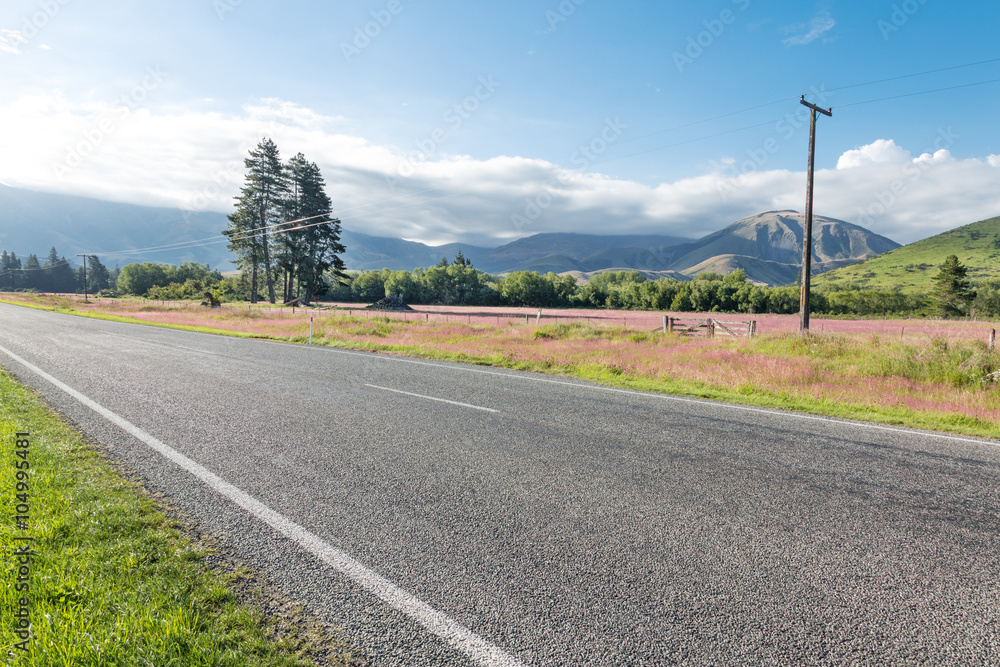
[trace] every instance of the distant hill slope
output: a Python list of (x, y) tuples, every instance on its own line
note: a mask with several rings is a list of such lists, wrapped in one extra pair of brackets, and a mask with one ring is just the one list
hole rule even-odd
[[(444, 257), (451, 262), (460, 251), (478, 268), (491, 273), (526, 271), (585, 274), (608, 270), (640, 270), (649, 275), (691, 277), (706, 271), (726, 273), (742, 267), (752, 281), (774, 285), (792, 282), (797, 277), (801, 251), (802, 215), (792, 211), (773, 211), (747, 217), (698, 240), (666, 235), (593, 235), (569, 233), (541, 233), (493, 248), (454, 243), (436, 247), (396, 238), (377, 237), (344, 228), (345, 262), (349, 270), (378, 270), (384, 268), (408, 271), (437, 264)], [(193, 261), (226, 271), (235, 268), (221, 233), (227, 226), (226, 214), (210, 212), (190, 213), (174, 209), (147, 207), (23, 190), (0, 185), (0, 248), (22, 255), (33, 253), (43, 256), (52, 246), (72, 261), (77, 253), (94, 252), (109, 266), (139, 261), (174, 263)], [(849, 264), (898, 247), (893, 241), (846, 222), (816, 215), (814, 235), (814, 273)]]
[(812, 283), (818, 288), (854, 284), (863, 288), (882, 289), (899, 289), (909, 292), (918, 292), (930, 289), (941, 265), (947, 256), (954, 255), (969, 269), (969, 278), (975, 281), (990, 278), (1000, 278), (1000, 216), (966, 225), (871, 258), (862, 263), (840, 268), (816, 277)]
[[(664, 235), (593, 235), (570, 233), (541, 233), (520, 239), (494, 249), (480, 258), (477, 266), (488, 272), (504, 273), (516, 270), (535, 270), (535, 262), (541, 260), (543, 265), (554, 265), (551, 256), (560, 255), (590, 267), (589, 257), (610, 249), (627, 248), (647, 248), (676, 245), (690, 242), (690, 239)], [(618, 264), (595, 267), (604, 268)]]
[[(173, 264), (186, 261), (208, 264), (213, 268), (224, 270), (232, 269), (231, 258), (221, 234), (227, 223), (226, 216), (220, 213), (208, 212), (185, 213), (177, 209), (148, 207), (18, 189), (0, 185), (0, 248), (25, 256), (33, 253), (42, 257), (54, 246), (60, 254), (77, 263), (76, 253), (95, 252), (107, 266), (122, 265), (136, 261), (153, 261)], [(175, 244), (202, 240), (210, 241), (197, 247), (177, 249)], [(142, 248), (159, 248), (136, 252), (108, 253)]]
[(380, 270), (384, 268), (408, 271), (418, 267), (428, 267), (437, 264), (444, 256), (450, 263), (460, 251), (478, 267), (483, 256), (489, 253), (492, 249), (463, 244), (452, 243), (440, 246), (429, 246), (425, 244), (393, 238), (372, 236), (345, 229), (340, 236), (347, 252), (342, 256), (349, 270)]
[[(725, 258), (724, 265), (733, 269), (744, 268), (751, 280), (773, 284), (782, 284), (793, 281), (797, 278), (801, 261), (804, 215), (793, 211), (772, 211), (744, 218), (695, 242), (689, 250), (667, 267), (690, 276), (708, 269), (716, 258)], [(814, 273), (823, 271), (832, 262), (834, 266), (847, 262), (856, 262), (899, 247), (898, 243), (851, 223), (823, 216), (814, 216), (812, 249)]]

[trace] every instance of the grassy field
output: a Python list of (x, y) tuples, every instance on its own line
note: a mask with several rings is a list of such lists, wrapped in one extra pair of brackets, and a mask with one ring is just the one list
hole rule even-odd
[[(0, 541), (3, 545), (0, 650), (4, 665), (42, 667), (78, 665), (124, 666), (281, 666), (349, 663), (349, 648), (299, 611), (268, 617), (255, 605), (240, 601), (263, 592), (249, 574), (236, 567), (213, 569), (205, 561), (214, 551), (208, 543), (188, 537), (179, 523), (165, 515), (139, 485), (126, 480), (90, 447), (81, 435), (64, 424), (29, 391), (0, 370), (0, 492)], [(17, 634), (22, 617), (30, 626), (30, 636)], [(30, 547), (31, 556), (19, 556), (16, 550)], [(19, 442), (18, 432), (31, 434)]]
[[(1000, 433), (1000, 350), (987, 349), (984, 325), (969, 329), (970, 323), (890, 321), (846, 322), (851, 326), (877, 326), (873, 331), (850, 333), (832, 330), (801, 337), (792, 331), (761, 335), (753, 339), (690, 339), (646, 329), (569, 320), (535, 326), (534, 321), (475, 315), (479, 308), (445, 321), (411, 314), (404, 317), (327, 311), (314, 318), (314, 344), (559, 374), (624, 387), (994, 438)], [(213, 333), (304, 343), (309, 340), (309, 317), (300, 310), (294, 316), (285, 309), (210, 309), (178, 304), (164, 306), (138, 303), (89, 305), (85, 311), (69, 297), (61, 297), (61, 311), (121, 321), (146, 323)], [(52, 297), (26, 296), (40, 307), (52, 308)], [(814, 319), (813, 331), (821, 327)]]
[(963, 226), (877, 256), (860, 263), (834, 270), (814, 277), (811, 284), (818, 289), (833, 289), (839, 285), (852, 284), (871, 289), (891, 290), (897, 287), (908, 293), (929, 292), (934, 278), (946, 257), (953, 254), (969, 269), (968, 276), (974, 281), (1000, 277), (1000, 216)]

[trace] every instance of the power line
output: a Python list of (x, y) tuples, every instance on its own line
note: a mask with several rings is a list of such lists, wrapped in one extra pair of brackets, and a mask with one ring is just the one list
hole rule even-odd
[(682, 124), (677, 126), (624, 140), (618, 141), (618, 145), (631, 142), (669, 132), (737, 115), (751, 111), (775, 105), (792, 99), (796, 99), (799, 96), (793, 96), (757, 105), (736, 111)]
[(603, 164), (614, 161), (680, 146), (740, 132), (756, 128), (775, 124), (783, 120), (798, 120), (806, 118), (800, 115), (794, 115), (794, 116), (770, 120), (765, 122), (725, 131), (650, 149), (629, 154), (592, 162), (591, 165)]
[[(813, 92), (812, 94), (829, 93), (910, 78), (922, 76), (998, 62), (1000, 62), (1000, 58), (994, 58), (979, 61), (890, 77), (882, 79), (847, 85)], [(619, 145), (638, 140), (733, 116), (800, 98), (796, 95), (756, 105), (739, 110), (697, 120), (617, 142)]]
[(958, 89), (983, 85), (1000, 82), (1000, 78), (989, 80), (940, 88), (874, 99), (849, 103), (832, 107), (835, 108), (841, 108), (866, 104), (910, 97)]
[(981, 61), (920, 72), (911, 74), (907, 74), (868, 82), (844, 86), (827, 90), (824, 92), (833, 92), (871, 85), (931, 74), (985, 64), (996, 62), (1000, 62), (1000, 58), (995, 58)]
[[(90, 253), (114, 256), (188, 249), (253, 238), (267, 234), (279, 234), (293, 229), (276, 229), (266, 226), (246, 230), (240, 234), (221, 238), (213, 237), (144, 248)], [(795, 115), (715, 133), (641, 151), (592, 162), (588, 165), (602, 164), (715, 138), (773, 124), (785, 120), (802, 120), (801, 116)], [(799, 96), (790, 96), (738, 110), (705, 118), (619, 141), (616, 145), (623, 144), (738, 115), (785, 102)], [(834, 92), (997, 62), (1000, 58), (979, 61), (848, 85), (818, 92)], [(982, 81), (838, 105), (832, 108), (841, 108), (995, 83), (1000, 79)], [(459, 196), (474, 194), (474, 190), (444, 195), (369, 212), (364, 215), (373, 215)], [(367, 208), (399, 198), (395, 196), (355, 206), (344, 210), (349, 211)], [(276, 224), (280, 226), (303, 222), (328, 215), (324, 214)], [(441, 189), (437, 188), (429, 188), (401, 196), (411, 197)], [(303, 229), (332, 222), (328, 220), (301, 226), (294, 230)], [(363, 216), (359, 215), (341, 217), (337, 221), (354, 219)], [(54, 267), (39, 267), (35, 269), (19, 269), (23, 271), (32, 270), (42, 270)]]

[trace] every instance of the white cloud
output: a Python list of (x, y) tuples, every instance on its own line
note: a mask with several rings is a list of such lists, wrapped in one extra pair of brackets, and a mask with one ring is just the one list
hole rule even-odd
[(828, 11), (822, 11), (814, 17), (808, 26), (800, 24), (788, 26), (782, 31), (790, 35), (783, 40), (784, 46), (796, 46), (809, 44), (836, 26), (836, 22)]
[[(155, 113), (141, 107), (131, 111), (113, 103), (80, 105), (56, 94), (20, 97), (0, 104), (0, 126), (18, 130), (0, 134), (0, 181), (13, 186), (143, 204), (228, 212), (244, 178), (243, 157), (264, 135), (273, 138), (285, 158), (300, 152), (320, 166), (336, 211), (347, 228), (374, 234), (435, 242), (454, 241), (492, 246), (538, 232), (571, 231), (586, 233), (657, 233), (699, 237), (743, 217), (769, 209), (803, 209), (805, 173), (774, 169), (736, 174), (737, 161), (721, 159), (711, 172), (653, 186), (599, 174), (573, 171), (549, 161), (516, 156), (498, 156), (483, 160), (461, 155), (438, 155), (434, 160), (414, 160), (406, 148), (374, 143), (341, 130), (342, 119), (327, 117), (282, 100), (261, 100), (237, 114), (179, 110)], [(816, 172), (816, 212), (860, 224), (900, 242), (909, 242), (1000, 213), (1000, 156), (957, 160), (944, 145), (915, 157), (890, 139), (881, 139), (843, 154), (834, 168)]]
[(880, 139), (863, 147), (845, 152), (838, 160), (837, 169), (853, 168), (869, 164), (901, 163), (911, 159), (910, 152), (896, 145), (893, 140)]

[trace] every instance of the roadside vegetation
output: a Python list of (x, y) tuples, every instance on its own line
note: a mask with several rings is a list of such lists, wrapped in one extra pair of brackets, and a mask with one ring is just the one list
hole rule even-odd
[[(703, 273), (688, 282), (667, 278), (651, 280), (639, 271), (612, 271), (601, 273), (581, 284), (571, 275), (519, 271), (498, 277), (477, 269), (460, 253), (450, 262), (445, 257), (435, 266), (407, 271), (342, 271), (339, 267), (326, 268), (322, 278), (314, 272), (305, 277), (295, 277), (283, 259), (286, 253), (278, 243), (276, 268), (271, 271), (270, 288), (263, 288), (265, 281), (248, 269), (228, 278), (204, 265), (186, 263), (176, 266), (151, 263), (131, 264), (111, 270), (106, 295), (140, 296), (154, 301), (187, 300), (212, 304), (223, 302), (276, 303), (264, 294), (279, 286), (283, 304), (301, 296), (302, 304), (317, 295), (320, 300), (368, 305), (392, 295), (411, 305), (494, 306), (752, 314), (791, 314), (799, 312), (799, 287), (795, 285), (773, 287), (751, 283), (741, 268), (729, 274)], [(843, 317), (1000, 317), (1000, 279), (985, 276), (977, 281), (970, 276), (980, 273), (969, 269), (956, 255), (940, 256), (936, 264), (921, 268), (928, 274), (921, 290), (910, 290), (816, 275), (809, 308), (813, 315)], [(13, 277), (14, 288), (24, 291), (51, 291), (24, 282), (33, 279), (46, 286), (46, 268), (33, 273), (1, 268), (12, 263), (9, 254), (0, 256), (0, 289), (5, 289), (4, 276)], [(64, 291), (83, 294), (82, 271), (78, 271), (76, 287)], [(293, 265), (304, 272), (313, 260)], [(295, 238), (284, 234), (284, 242), (291, 243)], [(100, 264), (95, 256), (90, 264)]]
[[(588, 323), (525, 324), (525, 320), (498, 316), (477, 317), (471, 308), (468, 316), (450, 314), (451, 322), (425, 318), (423, 313), (353, 316), (343, 311), (326, 311), (313, 318), (313, 344), (559, 374), (624, 387), (914, 427), (993, 437), (1000, 431), (1000, 350), (989, 349), (982, 330), (958, 331), (967, 324), (942, 322), (937, 326), (910, 321), (893, 324), (894, 334), (816, 332), (802, 338), (796, 332), (759, 334), (752, 339), (695, 339), (655, 331)], [(300, 309), (295, 316), (286, 308), (200, 308), (177, 304), (152, 305), (146, 302), (83, 304), (62, 296), (58, 310), (98, 318), (297, 343), (309, 342), (309, 314)], [(35, 307), (53, 309), (52, 297), (38, 298)]]
[[(0, 370), (0, 442), (4, 443), (0, 474), (4, 502), (0, 506), (0, 538), (3, 546), (0, 651), (4, 664), (14, 667), (53, 667), (74, 665), (186, 667), (213, 666), (301, 666), (317, 664), (349, 664), (348, 648), (297, 612), (284, 618), (268, 617), (255, 606), (240, 600), (260, 588), (236, 567), (224, 572), (210, 568), (206, 559), (214, 552), (209, 544), (187, 536), (138, 485), (117, 474), (84, 440), (38, 401), (34, 394)], [(27, 593), (14, 590), (20, 564), (13, 554), (24, 536), (34, 537)], [(19, 527), (15, 520), (16, 462), (28, 461), (26, 498), (27, 524)], [(16, 613), (24, 607), (30, 616), (32, 637), (26, 641), (14, 635)], [(15, 456), (15, 435), (20, 432), (31, 433), (25, 458)]]

